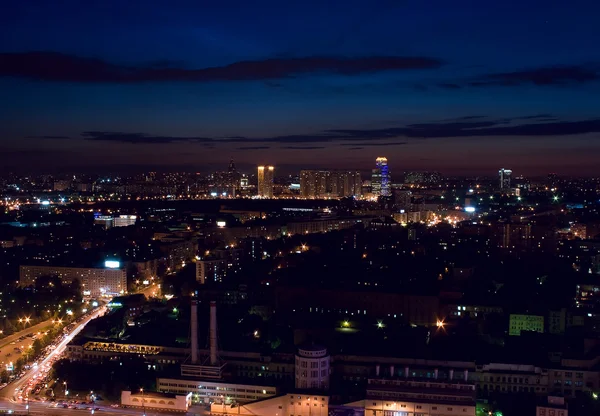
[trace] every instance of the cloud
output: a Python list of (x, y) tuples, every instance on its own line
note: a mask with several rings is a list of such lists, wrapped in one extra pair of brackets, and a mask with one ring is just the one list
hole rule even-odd
[(378, 72), (423, 69), (435, 69), (443, 66), (439, 59), (424, 57), (376, 56), (354, 58), (342, 57), (320, 57), (284, 58), (236, 62), (225, 66), (195, 69), (185, 68), (172, 62), (159, 61), (143, 66), (126, 66), (110, 63), (100, 59), (83, 57), (53, 52), (28, 52), (24, 53), (0, 53), (0, 76), (21, 77), (45, 81), (105, 83), (169, 82), (174, 81), (187, 82), (235, 81), (284, 79), (307, 73), (334, 73), (346, 75), (354, 75)]
[(245, 147), (240, 147), (236, 149), (238, 150), (263, 150), (270, 149), (270, 146), (247, 146)]
[(440, 123), (429, 123), (413, 124), (403, 127), (369, 130), (334, 130), (350, 137), (374, 138), (393, 137), (422, 138), (468, 137), (511, 136), (559, 136), (583, 134), (600, 132), (600, 119), (589, 119), (591, 120), (573, 121), (543, 122), (538, 123), (510, 125), (510, 120), (503, 120), (484, 122), (462, 122)]
[(298, 146), (285, 146), (281, 148), (283, 149), (287, 149), (310, 150), (323, 149), (326, 147), (322, 146), (304, 146), (306, 147)]
[[(574, 121), (560, 121), (544, 118), (547, 114), (532, 115), (506, 119), (484, 120), (482, 116), (467, 116), (448, 121), (410, 124), (402, 126), (370, 129), (332, 129), (305, 135), (288, 135), (264, 137), (245, 137), (241, 136), (219, 137), (151, 135), (143, 133), (136, 133), (97, 131), (88, 131), (81, 133), (80, 139), (84, 140), (131, 144), (152, 144), (193, 143), (210, 148), (230, 144), (237, 145), (239, 150), (262, 150), (270, 148), (274, 145), (280, 145), (282, 149), (313, 150), (326, 148), (320, 144), (334, 143), (349, 147), (390, 146), (406, 145), (408, 141), (398, 141), (398, 139), (430, 139), (452, 137), (531, 136), (562, 136), (593, 133), (600, 133), (600, 119), (593, 119)], [(53, 139), (67, 137), (47, 135), (48, 136), (35, 136)]]
[(352, 148), (348, 148), (348, 150), (360, 150), (365, 148), (363, 147), (350, 147)]
[(458, 89), (462, 88), (459, 84), (453, 83), (442, 83), (438, 84), (439, 87), (447, 89)]
[(41, 136), (28, 136), (24, 138), (29, 139), (58, 139), (56, 140), (63, 139), (70, 139), (72, 138), (68, 136), (54, 135), (43, 135)]
[(376, 143), (363, 142), (359, 143), (345, 143), (340, 145), (343, 146), (357, 146), (355, 145), (364, 146), (389, 146), (406, 145), (407, 143), (408, 142), (403, 142), (383, 143)]
[(554, 116), (550, 114), (537, 114), (535, 115), (523, 116), (513, 118), (516, 120), (526, 120), (545, 119), (554, 119)]
[(215, 139), (200, 137), (188, 137), (166, 136), (155, 136), (142, 133), (107, 132), (103, 131), (89, 131), (81, 133), (81, 135), (85, 140), (96, 141), (118, 142), (134, 144), (160, 144), (180, 142), (212, 143)]
[(573, 66), (560, 66), (546, 67), (528, 70), (501, 73), (489, 74), (478, 78), (472, 81), (469, 85), (474, 86), (514, 86), (525, 85), (550, 86), (574, 84), (581, 84), (600, 80), (600, 73), (598, 69), (582, 65), (575, 65)]

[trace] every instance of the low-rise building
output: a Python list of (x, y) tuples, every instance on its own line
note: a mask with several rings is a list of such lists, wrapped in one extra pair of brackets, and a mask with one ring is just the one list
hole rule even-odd
[(147, 392), (141, 391), (133, 394), (131, 391), (122, 391), (121, 396), (121, 405), (124, 407), (129, 407), (157, 411), (182, 412), (187, 412), (189, 407), (191, 404), (191, 394), (179, 395), (156, 392)]
[(238, 405), (234, 403), (216, 402), (211, 405), (211, 414), (221, 414), (250, 415), (255, 416), (257, 415), (282, 416), (292, 415), (297, 416), (329, 416), (329, 396), (301, 393), (291, 393), (288, 394), (244, 404)]
[(500, 392), (504, 393), (515, 392), (521, 392), (534, 393), (538, 395), (546, 395), (548, 392), (548, 370), (532, 365), (508, 364), (504, 363), (492, 363), (480, 366), (477, 370), (479, 378), (479, 386), (481, 393), (485, 396), (493, 392)]
[(514, 336), (520, 336), (522, 331), (531, 331), (543, 333), (544, 331), (544, 317), (539, 315), (517, 314), (510, 314), (509, 323), (509, 335)]
[(461, 415), (476, 416), (476, 396), (475, 385), (458, 380), (439, 380), (433, 379), (427, 380), (404, 378), (387, 378), (385, 379), (369, 379), (366, 392), (366, 399), (346, 404), (345, 407), (356, 408), (363, 408), (366, 414), (376, 416), (417, 415), (421, 416), (440, 415), (448, 416)]
[(568, 410), (564, 398), (560, 397), (550, 396), (545, 401), (541, 403), (536, 406), (536, 416), (568, 416)]
[(277, 388), (273, 386), (246, 384), (232, 381), (214, 380), (203, 380), (179, 377), (175, 378), (165, 378), (159, 377), (157, 380), (157, 388), (159, 391), (183, 395), (191, 394), (192, 403), (223, 403), (227, 404), (238, 403), (245, 403), (275, 396), (277, 393)]

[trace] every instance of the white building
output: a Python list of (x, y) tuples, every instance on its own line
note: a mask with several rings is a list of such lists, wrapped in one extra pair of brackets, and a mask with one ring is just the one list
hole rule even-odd
[(119, 262), (106, 262), (107, 266), (102, 268), (63, 267), (47, 266), (30, 266), (26, 265), (20, 266), (20, 273), (19, 286), (24, 287), (34, 285), (36, 280), (40, 277), (45, 276), (57, 276), (63, 284), (69, 284), (77, 279), (81, 284), (84, 296), (98, 296), (107, 295), (111, 296), (125, 293), (127, 290), (127, 277), (126, 270), (120, 267)]
[(387, 379), (369, 379), (366, 394), (366, 399), (346, 404), (345, 407), (356, 408), (363, 408), (366, 414), (374, 416), (400, 416), (408, 415), (431, 416), (476, 416), (475, 386), (459, 380), (418, 380), (407, 378), (389, 378)]
[(548, 396), (547, 401), (541, 404), (536, 407), (536, 416), (568, 416), (568, 411), (567, 406), (563, 397)]
[(223, 403), (213, 403), (211, 406), (211, 414), (228, 414), (241, 415), (264, 416), (286, 416), (290, 415), (299, 416), (328, 416), (329, 412), (329, 397), (321, 395), (293, 394), (289, 394), (245, 404), (239, 405)]
[(115, 228), (116, 227), (127, 226), (134, 225), (135, 224), (137, 220), (137, 216), (133, 215), (120, 215), (119, 217), (115, 217), (113, 223)]
[(207, 280), (211, 282), (223, 282), (227, 274), (228, 268), (228, 264), (227, 260), (223, 259), (208, 259), (204, 260), (197, 260), (196, 265), (196, 279), (200, 284), (205, 284)]
[(191, 394), (183, 395), (178, 395), (153, 392), (141, 392), (133, 393), (130, 391), (122, 391), (121, 396), (121, 405), (124, 407), (132, 407), (142, 409), (158, 411), (182, 412), (186, 413), (191, 403)]
[(215, 380), (198, 380), (178, 378), (157, 378), (157, 390), (180, 395), (192, 394), (192, 399), (194, 403), (213, 403), (217, 402), (222, 404), (243, 403), (264, 399), (277, 395), (277, 389), (272, 386), (267, 386), (240, 384)]
[(299, 348), (295, 357), (295, 387), (298, 389), (313, 389), (326, 390), (329, 388), (330, 368), (330, 357), (325, 347), (314, 345), (309, 345)]

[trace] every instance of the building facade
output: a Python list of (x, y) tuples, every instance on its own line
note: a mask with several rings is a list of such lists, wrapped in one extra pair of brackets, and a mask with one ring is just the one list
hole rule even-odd
[(319, 170), (302, 170), (300, 174), (300, 195), (305, 198), (338, 198), (352, 196), (357, 196), (361, 194), (362, 181), (359, 171), (341, 171)]
[(387, 158), (383, 157), (378, 157), (376, 160), (376, 168), (372, 170), (372, 179), (371, 177), (372, 192), (376, 197), (383, 196), (391, 196), (391, 181)]
[(24, 265), (20, 267), (20, 274), (19, 285), (23, 287), (34, 285), (36, 280), (40, 277), (45, 276), (56, 276), (65, 284), (69, 284), (76, 280), (80, 282), (84, 295), (89, 296), (112, 296), (122, 294), (127, 291), (127, 276), (126, 269), (122, 268), (109, 268), (111, 267), (99, 268), (66, 267)]
[(510, 189), (511, 183), (512, 170), (508, 169), (501, 168), (499, 171), (499, 188), (502, 190), (506, 190)]
[(258, 196), (264, 198), (273, 198), (274, 172), (274, 166), (258, 166), (257, 176), (258, 192)]
[(329, 388), (330, 366), (330, 358), (326, 348), (318, 345), (307, 345), (298, 349), (295, 359), (295, 387), (298, 389), (326, 390)]
[(544, 317), (536, 315), (514, 314), (510, 314), (509, 321), (509, 335), (514, 336), (520, 336), (522, 331), (531, 331), (543, 333), (544, 331)]

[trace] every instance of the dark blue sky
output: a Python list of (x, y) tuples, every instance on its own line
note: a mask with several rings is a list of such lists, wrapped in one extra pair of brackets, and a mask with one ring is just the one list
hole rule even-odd
[(600, 2), (592, 0), (458, 1), (427, 0), (315, 1), (116, 1), (6, 1), (0, 16), (0, 164), (9, 167), (112, 169), (123, 165), (201, 170), (225, 165), (231, 156), (241, 165), (271, 163), (291, 169), (305, 167), (370, 168), (376, 156), (387, 155), (392, 171), (434, 169), (449, 173), (495, 172), (501, 166), (512, 168), (516, 174), (540, 174), (552, 171), (568, 174), (600, 174), (600, 64)]

